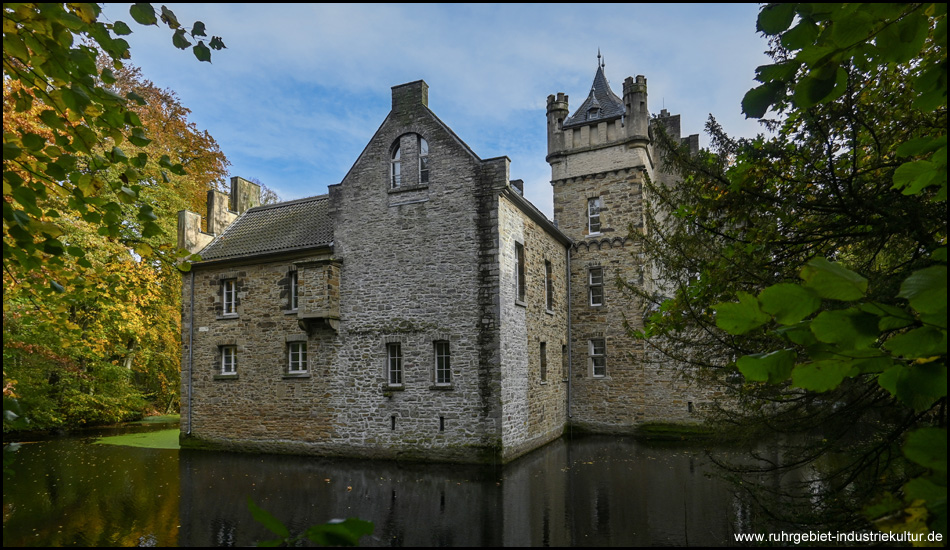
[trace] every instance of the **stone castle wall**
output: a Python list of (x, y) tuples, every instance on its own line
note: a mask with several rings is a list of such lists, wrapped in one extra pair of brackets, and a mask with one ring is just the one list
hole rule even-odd
[[(516, 456), (562, 435), (566, 419), (566, 374), (564, 370), (567, 335), (566, 301), (567, 295), (566, 251), (564, 245), (527, 216), (508, 197), (500, 196), (499, 201), (499, 217), (500, 306), (503, 331), (501, 335), (502, 423), (502, 438), (506, 458)], [(525, 300), (517, 298), (516, 243), (524, 248)], [(553, 294), (553, 307), (548, 309), (546, 289), (547, 267), (549, 265)], [(544, 346), (544, 371), (542, 375), (542, 342)]]

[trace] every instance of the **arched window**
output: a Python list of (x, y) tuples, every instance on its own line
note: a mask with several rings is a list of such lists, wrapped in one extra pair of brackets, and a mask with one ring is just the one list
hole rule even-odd
[(428, 157), (429, 151), (427, 141), (420, 136), (418, 144), (419, 146), (419, 184), (427, 184), (429, 181), (429, 168)]
[(391, 159), (391, 188), (398, 188), (401, 184), (401, 148), (397, 145), (393, 151)]

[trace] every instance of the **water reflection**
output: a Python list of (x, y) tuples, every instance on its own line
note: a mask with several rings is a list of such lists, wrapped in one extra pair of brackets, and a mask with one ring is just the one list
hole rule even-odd
[(200, 546), (246, 546), (273, 536), (251, 518), (246, 505), (248, 497), (286, 523), (293, 533), (335, 517), (358, 517), (373, 521), (377, 529), (372, 539), (363, 539), (366, 546), (577, 546), (731, 545), (733, 526), (745, 511), (727, 484), (704, 474), (714, 471), (698, 448), (646, 445), (622, 438), (587, 437), (560, 440), (503, 468), (316, 459), (311, 457), (249, 455), (195, 451), (150, 450), (87, 444), (87, 440), (70, 438), (23, 445), (14, 474), (4, 480), (4, 545), (101, 546), (163, 545)]

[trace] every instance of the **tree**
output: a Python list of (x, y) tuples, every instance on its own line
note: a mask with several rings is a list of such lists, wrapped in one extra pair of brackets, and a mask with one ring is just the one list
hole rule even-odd
[(769, 467), (798, 468), (811, 464), (817, 476), (809, 479), (808, 501), (798, 510), (785, 493), (784, 510), (813, 512), (839, 526), (861, 520), (854, 512), (862, 509), (884, 529), (946, 531), (946, 6), (942, 4), (770, 4), (761, 10), (758, 29), (772, 38), (774, 63), (756, 69), (759, 85), (742, 99), (746, 115), (762, 118), (771, 110), (777, 118), (765, 122), (779, 133), (772, 139), (730, 140), (711, 119), (709, 126), (714, 152), (693, 157), (666, 142), (668, 158), (684, 178), (681, 187), (651, 186), (652, 207), (651, 232), (639, 240), (653, 258), (670, 300), (648, 295), (658, 306), (641, 336), (664, 335), (657, 342), (668, 355), (703, 366), (707, 375), (734, 390), (736, 405), (718, 420), (800, 435), (805, 444)]
[[(130, 108), (132, 104), (145, 105), (145, 99), (132, 91), (120, 96), (111, 87), (129, 54), (128, 43), (120, 37), (133, 32), (125, 22), (106, 23), (99, 20), (101, 10), (97, 4), (27, 4), (5, 3), (3, 9), (3, 63), (5, 90), (8, 81), (18, 84), (11, 92), (12, 110), (17, 113), (34, 112), (44, 131), (38, 132), (5, 128), (3, 139), (3, 173), (4, 265), (43, 275), (53, 289), (61, 292), (65, 271), (54, 276), (47, 270), (65, 267), (69, 256), (81, 263), (86, 250), (61, 240), (65, 226), (77, 218), (94, 225), (104, 235), (148, 252), (142, 241), (161, 233), (153, 207), (141, 198), (142, 185), (151, 177), (144, 170), (149, 161), (147, 154), (128, 155), (123, 147), (142, 147), (150, 143), (138, 113)], [(210, 61), (210, 50), (225, 47), (220, 37), (212, 37), (208, 45), (204, 44), (205, 25), (196, 21), (188, 32), (164, 5), (158, 14), (150, 4), (133, 4), (129, 14), (141, 25), (156, 25), (159, 19), (174, 31), (172, 43), (181, 50), (190, 47), (199, 60)], [(142, 229), (139, 234), (124, 233), (123, 205), (132, 205)], [(167, 173), (184, 174), (184, 168), (164, 156), (154, 160)], [(37, 204), (49, 200), (57, 201), (56, 207), (43, 211)], [(96, 64), (101, 51), (110, 58), (110, 64)], [(103, 177), (110, 170), (118, 173), (118, 178)], [(198, 43), (192, 46), (189, 36)]]
[[(164, 409), (178, 402), (180, 277), (175, 266), (175, 212), (201, 204), (209, 188), (222, 186), (228, 163), (212, 137), (187, 121), (188, 112), (171, 92), (156, 87), (123, 61), (129, 57), (127, 43), (118, 37), (132, 32), (124, 22), (102, 23), (96, 4), (4, 4), (4, 334), (5, 395), (22, 397), (36, 428), (114, 421), (142, 414), (150, 402)], [(185, 30), (165, 6), (159, 16), (149, 4), (135, 4), (129, 12), (140, 24), (151, 25), (160, 20), (174, 30), (173, 45), (183, 49), (189, 46)], [(209, 61), (211, 52), (201, 39), (192, 49), (198, 60)], [(196, 21), (189, 33), (193, 39), (204, 36), (204, 25)], [(216, 36), (209, 43), (211, 50), (224, 47)]]

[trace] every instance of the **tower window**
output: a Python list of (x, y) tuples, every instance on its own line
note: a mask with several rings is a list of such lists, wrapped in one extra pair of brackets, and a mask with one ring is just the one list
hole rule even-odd
[(602, 209), (602, 202), (600, 197), (596, 197), (588, 199), (588, 234), (600, 234), (601, 228), (601, 222), (600, 213)]
[(604, 303), (604, 286), (603, 267), (597, 267), (595, 268), (590, 268), (588, 272), (589, 280), (589, 306), (602, 306)]

